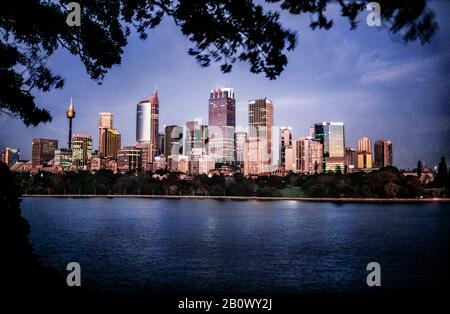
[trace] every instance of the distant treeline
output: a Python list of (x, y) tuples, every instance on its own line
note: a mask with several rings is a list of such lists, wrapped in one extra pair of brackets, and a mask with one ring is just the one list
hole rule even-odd
[[(199, 195), (222, 196), (278, 196), (301, 197), (361, 197), (390, 198), (394, 197), (409, 198), (424, 196), (432, 196), (429, 189), (421, 184), (417, 176), (406, 176), (394, 167), (386, 167), (379, 170), (368, 173), (361, 172), (348, 174), (334, 173), (308, 175), (292, 173), (286, 176), (261, 176), (247, 178), (240, 174), (232, 176), (215, 175), (211, 176), (203, 175), (185, 178), (176, 173), (158, 172), (158, 177), (153, 173), (138, 173), (115, 174), (108, 170), (100, 170), (95, 173), (83, 172), (69, 172), (62, 174), (47, 173), (43, 172), (33, 175), (26, 173), (15, 173), (15, 179), (17, 184), (25, 194), (39, 194), (122, 195)], [(449, 181), (447, 173), (445, 178), (440, 177), (440, 185), (433, 184), (429, 187), (440, 188), (439, 196), (448, 195)]]

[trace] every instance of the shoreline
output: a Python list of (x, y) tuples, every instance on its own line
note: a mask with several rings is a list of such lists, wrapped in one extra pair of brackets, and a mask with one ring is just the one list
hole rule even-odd
[(247, 201), (251, 200), (264, 201), (290, 201), (313, 202), (323, 202), (346, 203), (430, 203), (434, 202), (445, 203), (450, 203), (450, 198), (396, 198), (392, 199), (372, 198), (315, 198), (293, 197), (272, 197), (250, 196), (205, 196), (183, 195), (100, 195), (90, 194), (82, 195), (74, 194), (58, 195), (36, 194), (23, 194), (21, 198), (108, 198), (153, 199), (189, 199), (210, 200), (208, 199), (217, 200), (232, 200)]

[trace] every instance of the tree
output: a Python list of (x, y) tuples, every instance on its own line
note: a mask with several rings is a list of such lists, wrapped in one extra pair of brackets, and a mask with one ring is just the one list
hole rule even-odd
[(448, 178), (448, 171), (445, 158), (446, 157), (442, 156), (438, 166), (438, 171), (436, 176), (434, 180), (432, 185), (436, 187), (441, 187), (445, 186)]
[(14, 175), (4, 163), (0, 162), (0, 245), (2, 256), (0, 263), (0, 275), (2, 279), (2, 284), (6, 291), (16, 291), (21, 288), (21, 294), (25, 291), (35, 292), (44, 291), (43, 295), (50, 295), (49, 290), (57, 288), (62, 289), (65, 287), (65, 283), (56, 270), (43, 266), (39, 258), (34, 252), (29, 240), (30, 228), (28, 221), (22, 217), (20, 207), (20, 191), (14, 179)]
[(448, 174), (448, 172), (445, 158), (446, 157), (442, 156), (440, 162), (439, 161), (438, 172), (438, 176), (446, 177)]
[(388, 196), (392, 198), (394, 198), (399, 191), (399, 186), (397, 184), (393, 183), (389, 183), (385, 185), (385, 191)]
[[(66, 6), (71, 0), (48, 1), (44, 0), (30, 0), (25, 3), (18, 1), (4, 1), (0, 14), (0, 112), (20, 118), (28, 127), (51, 121), (51, 114), (35, 101), (32, 92), (63, 88), (64, 78), (52, 73), (45, 61), (58, 49), (64, 49), (79, 57), (91, 78), (100, 84), (104, 76), (110, 68), (121, 63), (121, 56), (133, 27), (142, 39), (146, 39), (152, 29), (158, 26), (164, 17), (172, 18), (181, 31), (193, 44), (188, 51), (204, 68), (214, 62), (221, 63), (222, 73), (230, 72), (234, 63), (240, 61), (248, 63), (252, 73), (263, 73), (270, 79), (276, 79), (287, 65), (287, 52), (294, 49), (296, 42), (296, 33), (283, 27), (280, 21), (279, 11), (265, 9), (251, 0), (112, 0), (108, 1), (86, 0), (81, 1), (81, 27), (71, 27), (65, 22), (69, 12)], [(404, 42), (419, 40), (423, 43), (429, 42), (437, 27), (433, 13), (426, 5), (426, 0), (408, 1), (379, 1), (382, 8), (382, 20), (391, 33), (400, 34)], [(310, 14), (312, 20), (309, 27), (329, 29), (333, 26), (333, 20), (326, 17), (325, 12), (332, 0), (265, 0), (292, 15)], [(349, 20), (352, 30), (358, 26), (358, 15), (370, 0), (358, 0), (346, 2), (339, 0), (341, 15)]]

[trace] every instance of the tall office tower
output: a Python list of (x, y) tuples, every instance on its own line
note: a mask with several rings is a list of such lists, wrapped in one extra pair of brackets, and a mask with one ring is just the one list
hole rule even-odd
[(113, 127), (113, 113), (111, 112), (100, 112), (99, 115), (99, 128), (107, 128), (112, 129)]
[(236, 165), (242, 168), (244, 164), (244, 153), (245, 143), (247, 140), (247, 133), (245, 132), (236, 132), (235, 135), (235, 157)]
[(158, 138), (158, 155), (165, 155), (164, 145), (165, 141), (164, 140), (165, 137), (164, 132), (160, 132)]
[(266, 98), (249, 101), (249, 141), (256, 141), (256, 145), (249, 145), (249, 149), (253, 149), (257, 148), (257, 151), (259, 163), (258, 168), (259, 173), (272, 172), (272, 138), (273, 116), (273, 105), (271, 100)]
[(323, 145), (317, 140), (313, 139), (309, 137), (302, 137), (296, 142), (297, 164), (297, 171), (304, 173), (309, 173), (309, 174), (322, 172), (323, 150)]
[(358, 139), (357, 145), (358, 155), (358, 168), (361, 169), (365, 169), (372, 168), (372, 158), (371, 147), (371, 143), (370, 139), (366, 137), (361, 137), (363, 138)]
[(357, 146), (358, 152), (362, 151), (371, 153), (371, 142), (369, 138), (367, 137), (363, 137), (359, 139), (358, 138)]
[(131, 171), (137, 172), (142, 169), (141, 158), (141, 149), (135, 146), (126, 146), (119, 150), (118, 153), (117, 167), (119, 171), (124, 173)]
[(286, 164), (286, 147), (288, 146), (292, 146), (292, 129), (289, 127), (281, 127), (280, 130), (280, 156), (281, 166), (285, 166)]
[(58, 147), (58, 140), (38, 138), (32, 140), (32, 170), (46, 165), (50, 160), (54, 159), (54, 155), (55, 151)]
[(72, 163), (76, 169), (88, 170), (89, 163), (92, 156), (92, 139), (90, 135), (78, 134), (74, 134), (72, 138)]
[(111, 112), (101, 112), (99, 113), (98, 124), (99, 131), (98, 140), (98, 151), (99, 157), (104, 157), (102, 153), (104, 152), (104, 147), (103, 149), (104, 144), (102, 140), (103, 134), (104, 133), (105, 133), (107, 129), (112, 129), (113, 127), (113, 113)]
[(209, 118), (208, 122), (209, 126), (209, 152), (215, 159), (217, 163), (233, 163), (235, 155), (234, 149), (235, 149), (234, 137), (236, 114), (235, 96), (232, 88), (217, 88), (212, 90), (211, 89), (209, 103)]
[(350, 173), (356, 169), (357, 169), (358, 165), (358, 154), (356, 150), (352, 148), (348, 147), (346, 147), (345, 150), (345, 164), (344, 162), (345, 171), (346, 173)]
[(323, 144), (323, 168), (327, 171), (335, 171), (339, 169), (340, 171), (344, 171), (345, 144), (345, 140), (344, 123), (340, 122), (322, 122), (314, 125), (314, 129), (315, 139), (316, 140)]
[(317, 140), (322, 144), (324, 144), (325, 140), (325, 128), (327, 124), (327, 122), (320, 122), (322, 123), (318, 123), (314, 124), (313, 131), (311, 132), (311, 131), (309, 132), (315, 134), (314, 135), (315, 140)]
[(136, 126), (136, 142), (139, 144), (150, 144), (150, 152), (151, 152), (147, 158), (146, 163), (152, 163), (154, 156), (156, 157), (159, 134), (159, 100), (156, 88), (154, 92), (148, 99), (141, 100), (137, 105)]
[(272, 170), (283, 170), (285, 166), (285, 151), (286, 147), (292, 145), (292, 129), (289, 127), (276, 127), (274, 126), (272, 130)]
[(185, 130), (183, 126), (175, 125), (168, 125), (170, 126), (165, 126), (164, 131), (165, 131), (164, 138), (165, 139), (164, 148), (165, 153), (167, 162), (169, 169), (172, 169), (172, 162), (175, 156), (183, 155), (186, 149), (185, 144), (186, 139)]
[(208, 139), (208, 126), (201, 124), (201, 120), (195, 120), (186, 122), (186, 151), (184, 154), (191, 157), (198, 157), (201, 155), (206, 155), (208, 150), (207, 151)]
[(121, 147), (121, 135), (116, 129), (108, 128), (101, 128), (100, 131), (100, 137), (99, 154), (99, 158), (108, 158), (117, 160), (118, 156), (118, 151)]
[(121, 146), (121, 135), (117, 130), (113, 128), (113, 112), (99, 112), (99, 131), (98, 150), (98, 154), (100, 158), (108, 158), (117, 159), (117, 153)]
[(285, 161), (284, 170), (287, 171), (291, 171), (296, 172), (297, 170), (297, 146), (294, 142), (294, 145), (287, 145), (285, 148)]
[(392, 166), (393, 164), (393, 146), (392, 141), (388, 140), (386, 141), (384, 141), (384, 166)]
[(281, 157), (281, 128), (276, 126), (275, 125), (272, 129), (271, 154), (271, 165), (272, 171), (275, 171), (282, 170)]
[(387, 141), (383, 140), (377, 140), (374, 145), (374, 167), (379, 168), (388, 166), (392, 166), (393, 162), (392, 142), (388, 140)]
[(261, 168), (262, 164), (260, 161), (259, 147), (259, 143), (258, 139), (254, 137), (250, 138), (248, 137), (244, 145), (244, 175), (250, 175), (262, 173), (263, 171)]
[(4, 151), (2, 152), (1, 157), (1, 161), (7, 165), (9, 167), (10, 167), (20, 160), (20, 151), (19, 149), (15, 149), (10, 147), (6, 147)]
[(186, 149), (184, 153), (188, 158), (188, 172), (192, 174), (199, 174), (199, 161), (200, 157), (207, 154), (208, 138), (208, 125), (202, 125), (200, 119), (194, 119), (196, 120), (186, 122)]
[(71, 100), (70, 105), (69, 105), (67, 110), (66, 115), (69, 120), (69, 127), (68, 144), (68, 148), (71, 149), (72, 139), (72, 121), (74, 117), (75, 119), (75, 112), (74, 107), (72, 103), (72, 97)]

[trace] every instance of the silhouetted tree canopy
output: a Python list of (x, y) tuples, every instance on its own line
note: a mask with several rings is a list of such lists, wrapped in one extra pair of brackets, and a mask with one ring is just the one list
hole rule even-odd
[(438, 167), (438, 171), (434, 180), (432, 183), (432, 186), (437, 187), (444, 187), (448, 181), (448, 170), (445, 158), (446, 157), (442, 156), (439, 163)]
[(47, 292), (51, 289), (61, 289), (65, 287), (65, 283), (61, 276), (55, 269), (43, 266), (40, 260), (33, 250), (28, 237), (30, 233), (30, 227), (27, 220), (21, 216), (20, 203), (20, 187), (15, 184), (15, 177), (6, 164), (0, 162), (0, 245), (2, 258), (0, 260), (0, 273), (3, 288), (10, 292), (19, 289), (25, 290), (30, 289), (34, 292), (38, 290)]
[[(359, 172), (344, 174), (336, 172), (311, 175), (292, 173), (286, 176), (272, 176), (244, 177), (241, 173), (233, 176), (216, 175), (210, 176), (200, 175), (185, 179), (179, 177), (179, 173), (168, 173), (162, 178), (153, 177), (154, 173), (144, 172), (138, 174), (131, 172), (123, 174), (119, 173), (115, 174), (107, 170), (100, 170), (95, 173), (83, 172), (67, 172), (63, 174), (57, 174), (42, 172), (32, 175), (18, 172), (14, 173), (16, 185), (20, 187), (21, 191), (28, 194), (51, 194), (112, 195), (147, 195), (246, 196), (273, 196), (310, 197), (353, 197), (357, 198), (366, 197), (384, 198), (389, 197), (400, 197), (413, 198), (424, 194), (423, 188), (418, 177), (414, 176), (406, 176), (395, 167), (385, 167), (370, 173)], [(390, 183), (395, 183), (396, 187), (386, 186)]]
[[(308, 14), (312, 17), (310, 28), (331, 29), (334, 21), (326, 16), (326, 8), (333, 1), (327, 0), (265, 0), (272, 5), (270, 10), (251, 0), (129, 0), (80, 0), (81, 10), (81, 27), (69, 27), (66, 23), (68, 12), (66, 6), (71, 0), (48, 1), (41, 0), (3, 1), (0, 13), (0, 111), (18, 117), (28, 126), (51, 121), (51, 114), (35, 101), (32, 91), (48, 91), (54, 88), (63, 88), (64, 79), (51, 71), (46, 64), (46, 59), (58, 49), (64, 49), (79, 57), (91, 78), (99, 83), (110, 68), (121, 63), (121, 56), (132, 28), (136, 30), (141, 39), (146, 39), (152, 29), (159, 25), (164, 17), (172, 18), (181, 31), (193, 43), (188, 52), (204, 67), (220, 62), (222, 73), (230, 72), (234, 63), (240, 61), (248, 63), (252, 73), (263, 73), (270, 79), (277, 79), (287, 64), (286, 52), (295, 48), (297, 33), (282, 26), (279, 11), (286, 11), (292, 15)], [(405, 1), (377, 0), (381, 4), (382, 22), (393, 33), (399, 33), (405, 42), (419, 40), (423, 43), (428, 42), (437, 28), (433, 13), (426, 5), (426, 0)], [(358, 26), (358, 15), (370, 1), (363, 0), (345, 1), (340, 0), (341, 15), (349, 20), (352, 30)]]

